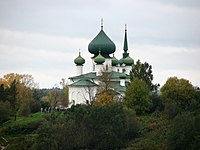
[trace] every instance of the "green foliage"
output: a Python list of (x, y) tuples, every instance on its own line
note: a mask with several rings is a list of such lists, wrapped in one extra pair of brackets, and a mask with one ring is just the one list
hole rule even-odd
[(125, 103), (127, 107), (135, 110), (138, 115), (144, 114), (149, 111), (152, 106), (152, 101), (150, 99), (149, 94), (149, 90), (148, 86), (143, 80), (136, 78), (135, 78), (131, 81), (130, 85), (127, 88), (125, 94)]
[(38, 138), (36, 139), (36, 143), (34, 147), (47, 150), (58, 149), (62, 150), (66, 149), (114, 149), (123, 147), (128, 139), (133, 138), (137, 135), (137, 131), (138, 127), (136, 122), (134, 113), (131, 113), (123, 109), (122, 105), (117, 104), (112, 106), (103, 106), (105, 107), (99, 106), (95, 107), (83, 105), (79, 105), (73, 106), (69, 109), (64, 114), (56, 115), (51, 115), (43, 125), (38, 131)]
[(161, 89), (162, 96), (164, 103), (168, 104), (172, 104), (172, 103), (176, 105), (181, 108), (185, 109), (189, 107), (194, 98), (195, 90), (191, 83), (187, 80), (183, 79), (179, 79), (176, 77), (172, 77), (170, 78), (169, 78)]
[(159, 96), (156, 92), (152, 92), (150, 95), (150, 99), (152, 100), (152, 106), (150, 110), (150, 112), (159, 111), (160, 111), (164, 110), (164, 106), (160, 95)]
[(0, 131), (1, 135), (16, 135), (16, 136), (24, 134), (32, 133), (34, 131), (41, 125), (42, 121), (44, 121), (43, 116), (47, 114), (39, 113), (35, 113), (37, 114), (34, 114), (28, 117), (23, 117), (17, 118), (17, 119), (15, 122), (13, 118), (13, 120), (10, 120), (0, 126)]
[(140, 62), (140, 61), (139, 59), (136, 63), (136, 64), (133, 65), (132, 70), (130, 73), (131, 80), (135, 78), (138, 78), (143, 80), (144, 81), (145, 81), (148, 86), (150, 90), (151, 91), (155, 90), (157, 89), (157, 85), (155, 85), (151, 82), (153, 81), (152, 66), (150, 65), (146, 62), (144, 64)]
[(174, 150), (199, 150), (200, 144), (200, 117), (199, 112), (195, 113), (187, 112), (180, 114), (176, 117), (170, 130), (170, 132), (168, 140), (168, 145), (169, 149)]
[(156, 113), (146, 115), (137, 117), (137, 118), (139, 125), (139, 134), (137, 138), (129, 142), (127, 150), (166, 150), (167, 141), (168, 129), (169, 123), (167, 119), (164, 114), (160, 112), (156, 112)]
[(5, 121), (9, 120), (10, 115), (11, 111), (10, 103), (7, 101), (6, 102), (0, 101), (0, 123)]
[(23, 116), (27, 116), (31, 114), (30, 104), (28, 102), (24, 102), (23, 104), (22, 102), (18, 111), (18, 115)]

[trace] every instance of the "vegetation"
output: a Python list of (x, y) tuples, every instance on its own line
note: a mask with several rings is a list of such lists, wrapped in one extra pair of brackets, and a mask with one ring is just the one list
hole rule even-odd
[(150, 100), (149, 93), (149, 89), (147, 84), (142, 80), (137, 78), (133, 78), (131, 82), (127, 89), (125, 94), (126, 96), (126, 98), (125, 103), (127, 107), (135, 110), (138, 115), (144, 114), (149, 111), (152, 106), (152, 101)]
[(183, 79), (179, 79), (176, 77), (172, 77), (168, 79), (165, 84), (161, 89), (163, 101), (167, 104), (172, 104), (176, 105), (181, 108), (185, 109), (189, 107), (193, 100), (195, 95), (195, 90), (192, 84), (187, 80)]
[(151, 82), (153, 81), (152, 66), (147, 63), (148, 62), (142, 63), (141, 63), (139, 59), (136, 63), (137, 64), (134, 64), (130, 73), (130, 76), (131, 80), (135, 78), (137, 78), (141, 79), (146, 83), (149, 88), (150, 92), (151, 91), (157, 90), (158, 85), (157, 84), (155, 85)]
[[(30, 76), (24, 75), (13, 74), (0, 79), (0, 144), (1, 148), (5, 147), (9, 150), (24, 150), (28, 149), (33, 150), (44, 150), (87, 149), (108, 149), (161, 150), (184, 150), (189, 149), (194, 150), (198, 150), (200, 146), (200, 91), (198, 87), (194, 87), (188, 80), (174, 77), (168, 79), (161, 89), (159, 94), (156, 89), (151, 89), (153, 76), (150, 65), (141, 65), (143, 63), (137, 62), (141, 66), (137, 68), (145, 74), (149, 73), (150, 80), (145, 80), (144, 75), (140, 77), (134, 76), (127, 88), (125, 101), (121, 102), (115, 99), (114, 93), (110, 90), (111, 86), (109, 82), (109, 75), (102, 80), (97, 99), (93, 105), (79, 105), (73, 106), (64, 111), (48, 111), (38, 112), (42, 108), (56, 107), (59, 105), (68, 106), (67, 94), (68, 94), (64, 81), (61, 81), (62, 89), (57, 88), (47, 89), (39, 89), (23, 82), (34, 79)], [(141, 69), (140, 67), (146, 67), (146, 69)], [(20, 97), (18, 94), (22, 92)]]

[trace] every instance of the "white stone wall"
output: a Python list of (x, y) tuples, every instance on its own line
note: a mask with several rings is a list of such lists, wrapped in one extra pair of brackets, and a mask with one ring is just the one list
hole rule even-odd
[[(107, 71), (112, 71), (112, 59), (110, 58), (105, 58), (105, 61), (104, 66)], [(106, 66), (107, 66), (107, 67), (106, 68)]]
[(74, 103), (75, 105), (78, 104), (85, 104), (87, 103), (87, 99), (89, 103), (92, 99), (93, 98), (94, 98), (97, 91), (97, 87), (83, 87), (69, 86), (69, 103), (70, 103), (69, 107), (71, 107)]
[(77, 73), (77, 75), (81, 75), (83, 72), (83, 66), (81, 65), (77, 65), (76, 67), (77, 71), (76, 69)]

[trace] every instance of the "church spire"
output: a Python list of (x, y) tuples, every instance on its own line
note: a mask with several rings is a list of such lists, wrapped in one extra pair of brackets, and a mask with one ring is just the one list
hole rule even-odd
[(101, 30), (103, 30), (103, 18), (101, 18)]
[(125, 23), (125, 34), (124, 41), (124, 45), (123, 49), (126, 54), (128, 50), (127, 34), (127, 25)]

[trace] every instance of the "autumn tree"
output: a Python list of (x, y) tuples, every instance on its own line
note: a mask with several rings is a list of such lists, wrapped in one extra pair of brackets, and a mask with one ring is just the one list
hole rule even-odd
[(37, 85), (34, 81), (33, 77), (30, 75), (24, 74), (10, 73), (5, 75), (4, 74), (3, 78), (0, 78), (0, 84), (4, 86), (4, 90), (8, 92), (7, 100), (9, 101), (11, 105), (15, 110), (20, 109), (31, 109), (28, 107), (31, 107), (31, 101), (33, 101), (33, 94), (32, 89), (36, 87), (37, 87)]
[(95, 105), (100, 105), (105, 106), (107, 104), (111, 105), (115, 101), (117, 101), (117, 96), (115, 95), (119, 95), (118, 94), (114, 88), (112, 81), (111, 82), (112, 77), (112, 73), (105, 70), (107, 69), (103, 68), (101, 72), (101, 76), (99, 76), (99, 84), (97, 90), (97, 98), (95, 102)]
[(125, 104), (127, 107), (135, 110), (137, 114), (144, 114), (149, 111), (152, 105), (152, 101), (150, 99), (149, 94), (149, 90), (148, 86), (145, 81), (142, 80), (136, 77), (137, 78), (133, 78), (125, 93)]
[(11, 87), (14, 82), (15, 82), (16, 86), (16, 94), (17, 92), (16, 98), (18, 102), (23, 102), (27, 100), (32, 98), (32, 93), (31, 89), (36, 88), (37, 86), (37, 85), (34, 81), (33, 77), (31, 75), (25, 74), (19, 74), (9, 73), (11, 74), (7, 74), (2, 77), (4, 78), (0, 78), (0, 83), (4, 85), (5, 88)]
[(69, 98), (68, 100), (69, 95), (68, 97), (69, 92), (67, 91), (69, 91), (68, 87), (66, 83), (66, 81), (63, 77), (60, 82), (60, 84), (62, 87), (61, 99), (61, 103), (65, 106), (67, 107), (69, 104)]
[(183, 79), (179, 79), (176, 77), (170, 77), (166, 82), (161, 89), (161, 92), (164, 103), (169, 104), (174, 104), (179, 107), (184, 109), (188, 107), (191, 103), (194, 98), (195, 92), (195, 90), (193, 86), (189, 81), (190, 80)]
[(153, 81), (152, 66), (150, 65), (146, 62), (144, 63), (140, 62), (140, 60), (139, 60), (135, 63), (137, 64), (134, 64), (130, 73), (130, 76), (131, 80), (135, 78), (141, 79), (145, 81), (148, 86), (150, 90), (151, 91), (152, 91), (156, 90), (158, 85), (155, 85), (151, 82)]

